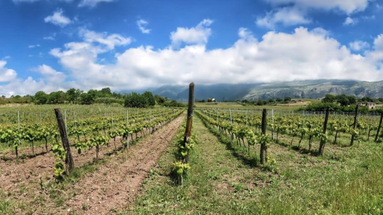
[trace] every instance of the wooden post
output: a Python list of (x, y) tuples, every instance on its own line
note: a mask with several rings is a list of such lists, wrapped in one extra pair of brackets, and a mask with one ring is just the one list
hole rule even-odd
[(54, 109), (58, 125), (62, 142), (64, 149), (66, 149), (67, 152), (65, 161), (66, 167), (66, 172), (71, 171), (73, 168), (74, 170), (74, 163), (70, 148), (66, 130), (62, 116), (62, 115), (59, 108), (56, 108)]
[[(356, 109), (354, 119), (353, 129), (355, 130), (357, 123), (358, 109), (359, 106), (357, 104)], [(352, 134), (350, 146), (352, 146), (354, 141), (354, 134)]]
[(383, 113), (382, 111), (380, 120), (376, 135), (375, 140), (376, 143), (378, 141), (378, 137), (380, 132), (380, 130), (382, 123), (383, 117)]
[[(329, 107), (327, 107), (325, 115), (325, 119), (323, 127), (323, 134), (326, 135), (327, 126), (329, 114)], [(318, 152), (318, 153), (321, 157), (323, 154), (326, 142), (326, 140), (322, 138), (320, 141), (320, 146)]]
[[(127, 109), (126, 115), (127, 129), (129, 129), (129, 114)], [(127, 136), (127, 143), (126, 148), (129, 148), (129, 133)]]
[(274, 140), (274, 111), (272, 108), (272, 140)]
[[(267, 163), (267, 148), (266, 143), (261, 143), (260, 154), (260, 163), (263, 164)], [(267, 118), (267, 111), (264, 107), (262, 114), (262, 135), (266, 135)]]
[[(20, 132), (20, 114), (18, 110), (18, 132)], [(15, 148), (16, 154), (17, 159), (18, 157), (18, 146), (16, 146)], [(18, 138), (18, 145), (20, 145), (20, 138)]]
[[(194, 96), (194, 82), (191, 82), (189, 86), (189, 91), (188, 106), (187, 117), (187, 121), (185, 133), (184, 138), (184, 147), (186, 147), (186, 143), (188, 143), (190, 142), (190, 138), (192, 127), (193, 114)], [(183, 161), (184, 163), (188, 163), (189, 151)]]

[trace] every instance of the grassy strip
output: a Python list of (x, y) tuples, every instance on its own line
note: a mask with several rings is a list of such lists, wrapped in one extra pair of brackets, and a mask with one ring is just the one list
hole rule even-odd
[(382, 146), (374, 143), (366, 143), (343, 151), (339, 156), (344, 156), (348, 159), (334, 160), (327, 160), (327, 157), (314, 157), (298, 153), (275, 144), (270, 144), (269, 152), (276, 160), (276, 173), (262, 170), (246, 163), (243, 159), (239, 159), (226, 144), (220, 144), (220, 140), (209, 132), (203, 125), (200, 119), (195, 117), (195, 123), (193, 128), (199, 137), (199, 143), (189, 160), (192, 167), (184, 186), (175, 186), (169, 176), (171, 164), (174, 160), (175, 140), (167, 152), (160, 160), (159, 167), (151, 172), (144, 185), (143, 192), (137, 199), (137, 205), (122, 213), (153, 214), (163, 213), (182, 214), (188, 213), (203, 214), (213, 213), (218, 214), (381, 214), (383, 210), (383, 165)]

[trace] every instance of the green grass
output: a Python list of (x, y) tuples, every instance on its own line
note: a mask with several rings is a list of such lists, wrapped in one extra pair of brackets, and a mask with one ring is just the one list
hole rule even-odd
[[(199, 118), (195, 117), (193, 127), (199, 139), (199, 144), (190, 156), (190, 164), (192, 168), (184, 182), (184, 186), (176, 186), (169, 175), (171, 164), (174, 160), (175, 140), (161, 159), (158, 166), (146, 180), (141, 194), (136, 198), (136, 204), (119, 213), (156, 214), (160, 213), (179, 214), (191, 213), (196, 214), (383, 214), (383, 159), (382, 155), (383, 147), (379, 144), (368, 142), (363, 142), (352, 147), (339, 149), (339, 147), (330, 144), (326, 146), (325, 157), (319, 157), (300, 153), (285, 146), (277, 144), (271, 144), (268, 149), (269, 161), (273, 159), (274, 165), (261, 166), (250, 162), (256, 154), (247, 154), (246, 148), (241, 148), (230, 144), (230, 139), (221, 135), (215, 136), (204, 126)], [(255, 150), (251, 149), (259, 155), (259, 146)]]
[(209, 103), (205, 102), (203, 103), (198, 102), (194, 103), (197, 108), (211, 108), (232, 109), (247, 109), (260, 110), (264, 108), (271, 110), (271, 109), (285, 111), (292, 111), (304, 106), (308, 104), (307, 103), (285, 104), (272, 105), (258, 106), (249, 104), (245, 104), (233, 102), (227, 102)]

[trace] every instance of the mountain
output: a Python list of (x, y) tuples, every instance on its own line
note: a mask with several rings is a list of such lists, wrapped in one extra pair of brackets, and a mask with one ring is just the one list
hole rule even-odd
[[(315, 99), (322, 98), (327, 94), (332, 94), (336, 95), (341, 94), (354, 95), (359, 98), (366, 96), (373, 98), (383, 98), (383, 81), (373, 82), (346, 80), (307, 80), (303, 81), (279, 82), (248, 84), (226, 84), (204, 85), (195, 84), (195, 99), (200, 100), (210, 98), (214, 98), (218, 101), (229, 100), (240, 100), (244, 99), (251, 100), (277, 98), (283, 98), (288, 96), (292, 98), (308, 98)], [(188, 95), (188, 85), (184, 86), (174, 85), (168, 85), (152, 90), (153, 94), (156, 94), (180, 101), (187, 101)]]

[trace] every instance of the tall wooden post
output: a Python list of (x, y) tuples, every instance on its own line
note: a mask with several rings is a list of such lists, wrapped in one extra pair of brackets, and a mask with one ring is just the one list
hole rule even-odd
[(376, 143), (378, 140), (378, 138), (380, 130), (382, 123), (383, 117), (383, 113), (382, 111), (380, 120), (376, 135), (375, 140)]
[[(267, 163), (267, 148), (266, 143), (261, 143), (260, 154), (260, 163), (263, 164)], [(262, 135), (266, 135), (267, 118), (267, 110), (265, 109), (263, 109), (262, 116)]]
[[(329, 114), (329, 107), (327, 107), (325, 115), (325, 119), (323, 127), (323, 134), (326, 135), (327, 126)], [(320, 146), (318, 152), (318, 153), (321, 157), (323, 154), (326, 142), (326, 140), (322, 138), (320, 141)]]
[[(186, 128), (184, 136), (184, 147), (186, 147), (186, 143), (189, 143), (190, 141), (191, 132), (192, 128), (193, 113), (194, 97), (194, 86), (195, 86), (194, 82), (193, 82), (189, 84), (189, 91), (188, 106), (187, 117), (187, 121)], [(189, 153), (189, 151), (183, 161), (184, 163), (188, 163)]]
[(59, 108), (56, 108), (54, 109), (58, 125), (62, 142), (62, 144), (64, 148), (67, 152), (65, 162), (66, 168), (66, 172), (71, 171), (73, 168), (74, 170), (74, 163), (70, 148), (66, 130), (65, 125), (63, 120), (62, 115)]
[[(359, 106), (357, 104), (356, 109), (354, 119), (353, 129), (355, 130), (357, 123), (358, 109)], [(352, 146), (354, 141), (354, 134), (352, 134), (350, 146)]]

